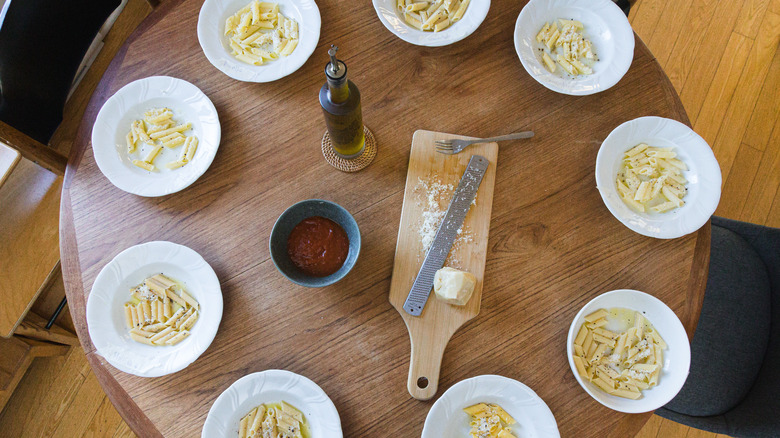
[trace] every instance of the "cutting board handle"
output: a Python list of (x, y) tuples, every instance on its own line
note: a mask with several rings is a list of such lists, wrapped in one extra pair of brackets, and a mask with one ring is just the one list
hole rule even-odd
[(422, 400), (429, 400), (437, 393), (440, 370), (444, 351), (450, 336), (444, 338), (427, 335), (420, 333), (416, 337), (414, 332), (410, 332), (411, 346), (411, 354), (409, 374), (407, 384), (408, 391), (415, 399)]

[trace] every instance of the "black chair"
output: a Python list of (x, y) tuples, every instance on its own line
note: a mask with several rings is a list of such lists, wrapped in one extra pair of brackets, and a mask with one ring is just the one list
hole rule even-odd
[[(63, 118), (63, 108), (78, 68), (96, 35), (109, 16), (120, 4), (121, 0), (8, 0), (7, 10), (0, 26), (0, 119), (5, 132), (0, 132), (0, 139), (19, 150), (28, 158), (48, 164), (47, 159), (55, 163), (46, 167), (58, 167), (62, 161), (44, 151), (42, 159), (36, 160), (34, 150), (39, 144), (46, 145)], [(37, 144), (30, 146), (20, 133), (34, 140)], [(52, 169), (61, 173), (61, 169)]]
[(684, 386), (678, 395), (664, 407), (655, 411), (659, 416), (696, 428), (735, 437), (780, 437), (780, 230), (721, 218), (713, 217), (711, 253), (708, 281), (700, 318), (692, 343), (692, 359), (690, 373)]

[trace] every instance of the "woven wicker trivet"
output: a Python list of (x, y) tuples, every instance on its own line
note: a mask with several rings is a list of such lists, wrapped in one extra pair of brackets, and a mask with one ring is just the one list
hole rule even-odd
[(368, 166), (373, 160), (377, 153), (377, 147), (375, 139), (372, 133), (368, 128), (364, 126), (365, 142), (364, 152), (357, 158), (349, 160), (337, 156), (331, 145), (329, 133), (326, 131), (322, 139), (322, 152), (327, 162), (338, 170), (345, 172), (356, 172), (361, 170)]

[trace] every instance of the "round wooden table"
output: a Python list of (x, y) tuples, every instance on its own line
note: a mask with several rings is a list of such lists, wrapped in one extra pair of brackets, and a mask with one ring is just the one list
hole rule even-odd
[[(453, 336), (444, 354), (438, 396), (459, 380), (483, 374), (500, 374), (524, 382), (546, 401), (557, 419), (562, 436), (634, 436), (651, 414), (627, 415), (604, 408), (578, 386), (564, 354), (567, 331), (576, 312), (590, 299), (612, 289), (631, 288), (649, 292), (669, 305), (693, 334), (703, 298), (709, 254), (709, 224), (694, 234), (672, 240), (656, 240), (633, 233), (610, 215), (596, 189), (593, 166), (601, 141), (620, 123), (641, 116), (656, 115), (689, 122), (680, 101), (656, 60), (638, 37), (632, 68), (614, 88), (592, 96), (574, 97), (557, 94), (536, 83), (523, 69), (513, 47), (513, 27), (524, 2), (495, 0), (481, 28), (462, 42), (439, 48), (414, 47), (400, 40), (383, 27), (369, 1), (350, 3), (350, 14), (338, 0), (319, 0), (323, 26), (318, 49), (300, 70), (274, 83), (256, 84), (233, 81), (208, 63), (196, 39), (196, 24), (202, 0), (166, 0), (139, 28), (112, 62), (86, 112), (69, 164), (62, 198), (61, 231), (62, 264), (70, 307), (80, 338), (93, 369), (112, 402), (139, 437), (197, 437), (213, 401), (225, 388), (247, 373), (282, 368), (310, 377), (324, 389), (339, 409), (345, 437), (419, 437), (431, 403), (414, 400), (406, 390), (410, 345), (404, 322), (387, 300), (412, 135), (419, 128), (482, 137), (531, 129), (537, 134), (529, 141), (502, 144), (498, 164), (481, 313)], [(221, 281), (225, 304), (221, 328), (209, 349), (185, 370), (162, 378), (140, 378), (117, 371), (97, 355), (89, 338), (85, 316), (86, 299), (98, 271), (124, 248), (151, 240), (167, 240), (193, 247), (212, 265)], [(154, 75), (171, 75), (194, 83), (214, 101), (222, 126), (222, 144), (210, 169), (186, 191), (159, 198), (142, 198), (122, 192), (109, 183), (96, 166), (88, 140), (97, 111), (110, 95), (132, 80)], [(322, 290), (295, 286), (278, 273), (269, 258), (268, 239), (274, 221), (290, 204), (312, 197), (336, 201), (354, 214), (362, 232), (363, 248), (355, 269), (341, 282)], [(365, 124), (372, 129), (380, 147), (376, 160), (356, 175), (339, 172), (324, 161), (319, 145), (325, 126), (317, 98), (330, 43), (338, 44), (351, 78), (361, 89)]]

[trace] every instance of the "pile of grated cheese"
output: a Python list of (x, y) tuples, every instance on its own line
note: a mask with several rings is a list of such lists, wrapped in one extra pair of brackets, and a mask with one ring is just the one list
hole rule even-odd
[[(433, 242), (439, 227), (445, 217), (447, 208), (455, 190), (456, 186), (450, 183), (446, 184), (436, 178), (418, 178), (418, 183), (415, 189), (421, 195), (418, 203), (422, 208), (422, 220), (419, 225), (418, 232), (421, 244), (421, 256), (427, 252)], [(471, 231), (463, 226), (457, 230), (457, 236), (445, 265), (456, 267), (460, 267), (460, 261), (452, 256), (458, 253), (461, 245), (474, 241)], [(476, 205), (476, 197), (472, 205)]]

